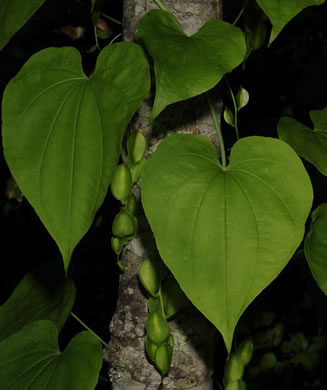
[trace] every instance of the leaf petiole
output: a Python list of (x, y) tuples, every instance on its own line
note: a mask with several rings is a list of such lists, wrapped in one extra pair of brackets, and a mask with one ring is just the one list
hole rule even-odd
[(232, 24), (235, 25), (236, 25), (236, 24), (244, 12), (247, 5), (248, 4), (248, 0), (246, 0), (242, 8)]
[(154, 0), (156, 4), (160, 7), (161, 10), (165, 11), (170, 12), (168, 8), (165, 6), (161, 0)]
[(77, 320), (82, 326), (90, 332), (105, 346), (107, 346), (107, 343), (91, 329), (76, 315), (72, 312), (71, 311), (71, 316)]
[(226, 168), (226, 155), (223, 137), (215, 109), (209, 93), (206, 93), (206, 96), (208, 103), (210, 111), (214, 125), (217, 132), (219, 145), (220, 150), (221, 158), (222, 169), (225, 170)]

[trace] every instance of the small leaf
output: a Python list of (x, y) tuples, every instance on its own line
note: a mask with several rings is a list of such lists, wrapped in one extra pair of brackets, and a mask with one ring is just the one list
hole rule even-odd
[(311, 214), (311, 220), (310, 229), (305, 238), (304, 247), (304, 253), (312, 274), (317, 283), (323, 292), (327, 295), (327, 202), (317, 207)]
[(200, 135), (175, 134), (165, 138), (147, 162), (141, 185), (142, 201), (147, 218), (154, 234), (160, 255), (189, 299), (222, 333), (228, 351), (230, 351), (234, 329), (241, 315), (254, 298), (281, 272), (303, 239), (305, 223), (311, 208), (313, 195), (310, 180), (300, 159), (286, 143), (277, 139), (258, 137), (249, 137), (239, 140), (232, 148), (229, 165), (223, 169), (217, 157), (216, 149), (208, 139)]
[(6, 45), (11, 38), (29, 19), (41, 6), (46, 0), (30, 0), (23, 2), (20, 0), (0, 0), (0, 50)]
[(144, 44), (147, 51), (153, 57), (156, 82), (156, 94), (151, 117), (153, 121), (167, 105), (193, 97), (203, 93), (214, 87), (221, 79), (225, 73), (230, 72), (242, 62), (246, 53), (246, 45), (242, 31), (238, 28), (220, 20), (213, 20), (204, 24), (198, 32), (189, 37), (184, 32), (176, 17), (171, 13), (160, 10), (151, 10), (139, 21), (136, 40)]
[(4, 93), (2, 110), (4, 154), (9, 167), (20, 188), (59, 247), (67, 270), (74, 248), (89, 228), (98, 209), (103, 201), (112, 177), (113, 170), (117, 163), (126, 126), (148, 92), (150, 84), (148, 62), (141, 47), (133, 43), (122, 42), (110, 45), (103, 49), (98, 57), (94, 73), (88, 78), (82, 70), (80, 54), (73, 48), (48, 48), (32, 56), (17, 75), (9, 83)]
[(45, 262), (31, 271), (23, 278), (7, 301), (0, 307), (0, 341), (21, 329), (25, 325), (37, 320), (46, 319), (53, 321), (57, 326), (60, 331), (71, 311), (75, 298), (76, 290), (73, 281), (65, 278), (63, 267), (61, 262), (57, 258)]
[(278, 125), (278, 134), (280, 138), (286, 142), (302, 157), (314, 165), (323, 175), (327, 176), (327, 107), (320, 110), (314, 110), (309, 113), (314, 126), (313, 130), (292, 118), (286, 117), (280, 118)]
[(53, 390), (94, 390), (102, 363), (102, 348), (98, 340), (89, 332), (84, 331), (76, 335), (70, 342), (64, 351), (60, 352), (58, 345), (58, 336), (57, 327), (50, 321), (39, 320), (26, 326), (0, 343), (0, 382), (3, 390), (38, 390), (42, 389)]
[(317, 6), (323, 4), (326, 0), (256, 0), (258, 4), (269, 18), (273, 26), (269, 42), (270, 45), (287, 23), (306, 7), (311, 6)]

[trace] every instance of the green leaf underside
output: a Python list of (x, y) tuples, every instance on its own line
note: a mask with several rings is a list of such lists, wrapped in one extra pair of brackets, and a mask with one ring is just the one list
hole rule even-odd
[(256, 0), (258, 4), (271, 21), (272, 25), (272, 29), (269, 43), (270, 45), (279, 34), (288, 22), (292, 19), (305, 8), (309, 6), (317, 6), (322, 4), (326, 1), (324, 0), (263, 0)]
[(0, 341), (21, 329), (22, 327), (31, 322), (42, 319), (48, 319), (54, 322), (60, 331), (63, 326), (72, 309), (74, 303), (76, 291), (73, 280), (65, 278), (62, 263), (57, 261), (57, 258), (50, 261), (45, 262), (31, 271), (23, 278), (7, 301), (0, 307)]
[(281, 117), (278, 124), (278, 133), (279, 137), (286, 142), (302, 157), (314, 165), (322, 174), (327, 175), (327, 107), (320, 110), (314, 110), (309, 113), (314, 126), (314, 130), (311, 129), (292, 118), (288, 117)]
[(151, 116), (153, 121), (167, 105), (193, 97), (205, 92), (212, 88), (220, 81), (224, 74), (231, 71), (243, 61), (246, 51), (246, 46), (243, 34), (240, 29), (220, 20), (209, 21), (202, 26), (198, 32), (189, 37), (184, 32), (176, 17), (170, 13), (160, 10), (151, 10), (139, 22), (135, 40), (142, 42), (153, 59), (156, 79), (156, 94)]
[(228, 351), (230, 351), (234, 329), (238, 320), (245, 309), (251, 302), (280, 272), (287, 263), (303, 238), (305, 222), (311, 207), (313, 194), (310, 180), (298, 156), (286, 143), (272, 138), (252, 137), (241, 139), (233, 147), (227, 169), (223, 170), (217, 158), (215, 148), (209, 140), (199, 135), (185, 135), (177, 134), (165, 138), (147, 163), (142, 180), (142, 200), (146, 215), (155, 236), (160, 255), (190, 300), (222, 333)]
[(57, 327), (50, 321), (40, 320), (27, 325), (18, 332), (0, 343), (0, 381), (2, 390), (39, 390), (43, 389), (52, 390), (94, 390), (102, 363), (102, 348), (98, 340), (90, 333), (85, 331), (78, 334), (71, 340), (65, 350), (61, 353), (58, 346), (58, 340)]
[(90, 78), (86, 77), (82, 70), (80, 53), (74, 48), (48, 48), (34, 55), (24, 66), (15, 78), (11, 80), (5, 91), (2, 110), (3, 126), (3, 141), (5, 157), (9, 167), (19, 186), (60, 248), (66, 271), (74, 248), (90, 226), (96, 212), (103, 201), (111, 180), (113, 170), (117, 163), (126, 126), (134, 113), (148, 92), (150, 85), (148, 63), (141, 48), (134, 43), (117, 43), (104, 48), (98, 58), (95, 71)]
[(311, 214), (311, 223), (310, 230), (305, 237), (304, 248), (304, 253), (312, 274), (317, 283), (323, 292), (327, 295), (327, 220), (327, 202), (317, 207)]
[(28, 20), (41, 6), (46, 0), (31, 0), (24, 2), (20, 0), (0, 0), (0, 50), (7, 44), (10, 39)]

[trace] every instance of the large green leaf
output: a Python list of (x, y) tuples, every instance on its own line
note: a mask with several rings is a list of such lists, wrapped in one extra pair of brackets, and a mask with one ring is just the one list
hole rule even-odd
[(175, 134), (164, 139), (147, 163), (142, 180), (142, 202), (161, 256), (190, 300), (222, 333), (228, 352), (231, 347), (233, 332), (239, 318), (248, 305), (280, 272), (287, 263), (303, 238), (305, 222), (310, 210), (313, 196), (311, 183), (299, 157), (286, 143), (277, 139), (258, 137), (248, 137), (237, 142), (232, 149), (229, 165), (225, 169), (219, 164), (213, 144), (204, 136)]
[(4, 47), (13, 35), (20, 29), (45, 1), (46, 0), (30, 0), (26, 1), (16, 0), (0, 0), (0, 50)]
[(57, 258), (50, 261), (44, 262), (26, 275), (18, 285), (10, 297), (0, 308), (0, 341), (21, 329), (22, 327), (31, 322), (42, 319), (47, 319), (53, 321), (57, 326), (60, 331), (70, 313), (74, 303), (76, 290), (72, 279), (66, 279), (61, 262)]
[(314, 165), (322, 174), (327, 175), (327, 107), (321, 110), (315, 110), (310, 112), (310, 116), (314, 126), (313, 130), (292, 118), (288, 117), (281, 117), (278, 124), (278, 134), (281, 139), (285, 141), (291, 146), (292, 146), (299, 155)]
[(58, 338), (57, 327), (50, 321), (39, 320), (26, 326), (16, 333), (0, 343), (0, 381), (2, 390), (94, 390), (102, 363), (102, 348), (98, 340), (89, 332), (81, 332), (72, 339), (66, 349), (61, 353), (58, 346)]
[(3, 125), (3, 141), (5, 157), (11, 171), (19, 186), (60, 248), (67, 269), (73, 249), (90, 226), (96, 212), (103, 201), (111, 180), (113, 169), (117, 163), (126, 126), (148, 92), (150, 85), (148, 64), (142, 49), (138, 45), (131, 43), (118, 43), (106, 47), (98, 57), (96, 68), (90, 79), (83, 73), (80, 54), (74, 48), (49, 48), (38, 53), (29, 60), (18, 74), (8, 85), (4, 94), (2, 111)]
[(168, 12), (160, 10), (152, 10), (139, 21), (136, 37), (138, 41), (142, 42), (153, 59), (156, 79), (156, 94), (151, 119), (155, 119), (167, 105), (193, 97), (207, 91), (215, 86), (220, 81), (224, 74), (231, 71), (243, 61), (246, 53), (246, 46), (244, 37), (240, 29), (220, 20), (213, 20), (208, 22), (196, 33), (190, 37), (185, 34), (175, 16)]
[(315, 6), (323, 4), (326, 0), (256, 0), (258, 4), (269, 18), (272, 24), (272, 29), (269, 44), (275, 39), (289, 21), (297, 15), (301, 11), (305, 8), (309, 6)]
[(304, 253), (312, 274), (317, 283), (323, 292), (327, 295), (327, 202), (317, 207), (311, 214), (311, 220), (310, 229), (305, 238), (304, 247)]

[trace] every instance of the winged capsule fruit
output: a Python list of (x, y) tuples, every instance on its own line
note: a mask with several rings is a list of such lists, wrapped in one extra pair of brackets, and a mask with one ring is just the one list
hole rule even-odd
[(158, 346), (155, 355), (155, 365), (158, 370), (161, 374), (163, 376), (167, 374), (169, 370), (171, 364), (172, 356), (172, 347), (168, 344), (163, 344)]
[(235, 122), (234, 115), (230, 109), (226, 107), (224, 110), (223, 115), (224, 119), (226, 123), (233, 127), (235, 126)]
[(149, 337), (150, 341), (158, 345), (163, 344), (168, 338), (170, 333), (169, 330), (169, 326), (167, 321), (162, 314), (156, 311), (151, 313), (150, 313), (146, 321), (146, 328), (147, 336)]
[(224, 380), (226, 384), (230, 382), (233, 382), (239, 380), (243, 377), (244, 371), (244, 366), (243, 362), (239, 359), (239, 357), (236, 353), (232, 353), (227, 361), (225, 365), (224, 374)]
[(156, 344), (152, 343), (148, 336), (146, 334), (145, 339), (145, 350), (148, 357), (150, 361), (154, 362), (155, 360), (155, 354), (158, 347)]
[(128, 199), (126, 206), (127, 211), (131, 214), (134, 216), (137, 210), (137, 201), (134, 195), (131, 195)]
[(119, 164), (116, 168), (113, 174), (112, 183), (111, 181), (110, 188), (112, 193), (115, 198), (123, 203), (127, 202), (132, 186), (132, 177), (130, 169), (127, 165), (123, 164)]
[(147, 141), (145, 137), (140, 131), (136, 131), (131, 134), (128, 138), (127, 143), (128, 156), (134, 165), (138, 163), (143, 159), (147, 146)]
[(111, 246), (113, 250), (116, 255), (119, 255), (124, 245), (124, 244), (123, 240), (119, 237), (112, 237), (111, 240)]
[(145, 289), (153, 296), (157, 296), (158, 291), (160, 287), (160, 264), (154, 259), (146, 259), (141, 265), (139, 268), (138, 274), (142, 284)]
[(241, 343), (239, 347), (235, 353), (243, 364), (244, 366), (248, 364), (252, 358), (253, 354), (253, 342), (251, 338), (248, 338)]
[(118, 213), (114, 219), (112, 227), (112, 232), (114, 236), (121, 237), (125, 237), (130, 236), (134, 234), (136, 229), (134, 217), (126, 211), (123, 209)]

